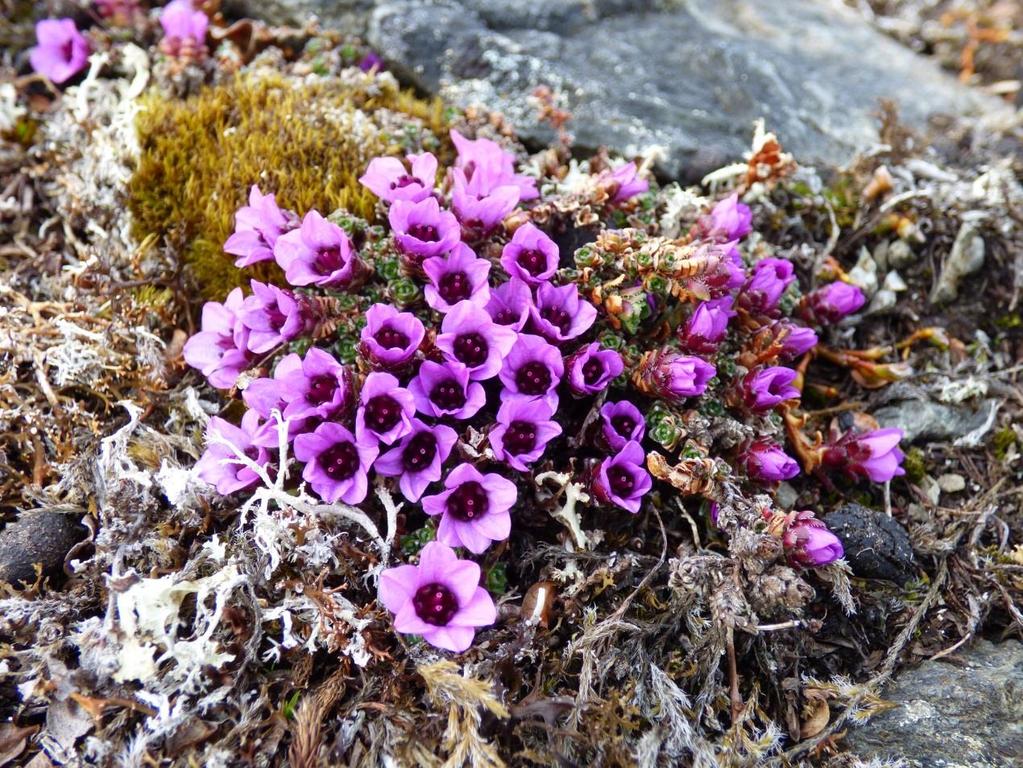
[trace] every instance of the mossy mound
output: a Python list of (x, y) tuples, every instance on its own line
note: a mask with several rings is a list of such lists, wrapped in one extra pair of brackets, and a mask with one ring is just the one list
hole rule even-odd
[(372, 157), (426, 149), (443, 152), (447, 140), (443, 107), (439, 101), (424, 101), (399, 88), (393, 79), (362, 74), (353, 69), (336, 78), (297, 78), (275, 73), (248, 73), (182, 101), (154, 94), (147, 98), (138, 119), (141, 158), (129, 186), (129, 204), (133, 218), (133, 233), (138, 241), (155, 234), (184, 257), (204, 298), (220, 297), (252, 276), (267, 277), (269, 267), (247, 271), (244, 277), (221, 247), (233, 229), (235, 210), (245, 203), (251, 184), (259, 184), (263, 192), (274, 192), (280, 205), (302, 213), (314, 208), (326, 213), (341, 207), (372, 221), (376, 199), (356, 181)]

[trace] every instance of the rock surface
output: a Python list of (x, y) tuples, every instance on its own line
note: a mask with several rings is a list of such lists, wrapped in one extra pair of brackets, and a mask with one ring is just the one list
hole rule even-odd
[(882, 427), (899, 427), (903, 429), (905, 444), (920, 441), (952, 441), (956, 446), (977, 446), (993, 426), (998, 409), (998, 400), (986, 399), (974, 407), (963, 404), (946, 404), (924, 399), (909, 399), (877, 409), (873, 415)]
[[(381, 0), (372, 13), (367, 36), (396, 73), (458, 105), (482, 104), (505, 114), (527, 139), (549, 141), (553, 134), (538, 122), (529, 98), (537, 86), (547, 85), (560, 94), (574, 117), (569, 126), (581, 148), (591, 149), (603, 143), (629, 155), (655, 144), (665, 147), (659, 169), (670, 176), (692, 179), (737, 158), (748, 148), (754, 120), (762, 116), (800, 162), (832, 164), (844, 163), (856, 150), (876, 141), (878, 99), (895, 99), (906, 122), (921, 127), (931, 114), (992, 112), (1004, 108), (996, 100), (962, 86), (926, 58), (920, 57), (872, 29), (861, 17), (835, 0), (779, 0), (770, 3), (745, 0), (525, 0), (513, 4), (497, 0)], [(331, 3), (322, 3), (321, 17), (329, 18)]]
[(915, 572), (913, 551), (908, 533), (897, 521), (882, 512), (869, 509), (858, 504), (847, 504), (825, 516), (824, 522), (842, 542), (846, 558), (855, 575), (868, 578), (883, 579), (903, 584), (914, 576)]
[(86, 532), (73, 515), (48, 511), (26, 512), (0, 532), (0, 580), (17, 586), (21, 583), (32, 584), (36, 579), (35, 563), (41, 564), (44, 575), (60, 569), (68, 552), (80, 541), (85, 538)]
[(971, 648), (955, 655), (962, 665), (943, 661), (927, 662), (900, 675), (883, 693), (885, 699), (897, 703), (899, 707), (871, 719), (864, 727), (850, 730), (845, 742), (849, 748), (863, 756), (891, 756), (903, 759), (912, 768), (1007, 768), (1019, 766), (1023, 748), (1023, 644), (1011, 640), (997, 645), (981, 640)]

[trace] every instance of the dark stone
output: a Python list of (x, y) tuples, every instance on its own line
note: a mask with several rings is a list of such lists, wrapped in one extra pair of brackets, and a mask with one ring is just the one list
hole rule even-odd
[(914, 556), (908, 533), (896, 520), (882, 512), (869, 509), (858, 504), (847, 504), (825, 516), (824, 521), (832, 532), (841, 540), (845, 554), (854, 574), (861, 577), (887, 580), (903, 584), (915, 575)]
[(1023, 644), (1013, 640), (996, 644), (982, 640), (946, 660), (924, 662), (919, 667), (904, 672), (882, 692), (883, 698), (898, 704), (897, 708), (871, 718), (865, 726), (850, 730), (845, 740), (847, 747), (861, 756), (902, 758), (910, 768), (1019, 768), (1023, 754)]
[(480, 104), (503, 113), (527, 140), (549, 142), (553, 131), (539, 123), (529, 97), (538, 85), (547, 85), (563, 96), (574, 117), (569, 126), (582, 150), (607, 145), (629, 155), (655, 144), (666, 148), (658, 169), (669, 176), (693, 179), (736, 159), (749, 147), (753, 122), (761, 116), (801, 163), (843, 164), (857, 150), (876, 141), (879, 99), (893, 99), (910, 125), (924, 127), (930, 115), (990, 112), (1006, 108), (996, 99), (959, 84), (933, 61), (917, 55), (871, 28), (858, 14), (837, 4), (805, 0), (691, 0), (682, 3), (651, 0), (527, 0), (511, 3), (495, 0), (384, 0), (372, 11), (368, 39), (398, 75), (461, 106)]
[(0, 580), (17, 586), (21, 583), (32, 584), (36, 579), (35, 563), (41, 564), (44, 574), (53, 574), (61, 570), (66, 556), (73, 546), (84, 539), (87, 533), (85, 528), (79, 524), (76, 516), (58, 512), (44, 511), (25, 512), (0, 532)]

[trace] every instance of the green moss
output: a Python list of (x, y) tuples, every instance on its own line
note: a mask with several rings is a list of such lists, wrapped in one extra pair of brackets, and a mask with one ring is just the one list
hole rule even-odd
[(992, 437), (992, 449), (996, 458), (1000, 460), (1004, 460), (1016, 441), (1016, 432), (1010, 427), (1006, 427), (994, 433)]
[(379, 81), (328, 79), (295, 81), (278, 74), (249, 74), (181, 101), (154, 94), (147, 98), (137, 122), (141, 151), (138, 166), (129, 186), (129, 204), (134, 220), (134, 235), (140, 240), (153, 233), (185, 258), (204, 297), (217, 299), (252, 276), (267, 279), (274, 268), (264, 264), (241, 275), (221, 247), (233, 229), (234, 212), (246, 202), (250, 186), (257, 182), (263, 191), (275, 193), (280, 204), (301, 213), (315, 208), (326, 214), (341, 207), (372, 222), (376, 199), (356, 181), (372, 156), (426, 149), (448, 154), (443, 108), (439, 101), (426, 102)]
[(915, 484), (920, 483), (926, 474), (926, 466), (924, 454), (922, 450), (914, 447), (907, 451), (904, 458), (903, 465), (908, 480)]

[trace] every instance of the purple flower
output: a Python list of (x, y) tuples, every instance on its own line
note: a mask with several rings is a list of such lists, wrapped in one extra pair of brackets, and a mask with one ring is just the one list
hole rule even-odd
[(298, 286), (314, 285), (336, 289), (350, 287), (360, 268), (349, 237), (342, 228), (329, 221), (313, 209), (305, 215), (299, 228), (280, 236), (273, 249), (273, 255), (291, 285)]
[(304, 359), (293, 353), (284, 357), (275, 368), (273, 379), (259, 379), (250, 383), (242, 395), (247, 405), (268, 417), (271, 409), (283, 403), (282, 417), (296, 422), (309, 418), (326, 419), (347, 409), (352, 399), (352, 388), (349, 371), (330, 354), (321, 349), (312, 346), (307, 352)]
[(866, 298), (861, 289), (857, 286), (842, 282), (834, 282), (812, 292), (804, 297), (801, 308), (804, 316), (809, 321), (824, 325), (836, 323), (845, 317), (859, 310), (865, 304)]
[(703, 302), (698, 305), (678, 335), (683, 347), (688, 351), (699, 354), (709, 354), (714, 352), (727, 335), (729, 319), (737, 314), (732, 310), (733, 297), (725, 296), (718, 299)]
[(247, 350), (249, 331), (238, 319), (238, 313), (242, 310), (244, 296), (241, 288), (235, 288), (228, 295), (224, 303), (207, 302), (202, 309), (201, 331), (189, 338), (183, 349), (184, 358), (189, 365), (200, 370), (213, 387), (226, 389), (234, 386), (240, 373), (249, 366), (252, 356)]
[(823, 454), (823, 464), (834, 469), (841, 469), (853, 476), (868, 477), (872, 482), (881, 483), (889, 481), (894, 477), (904, 475), (905, 471), (901, 465), (904, 455), (898, 446), (903, 437), (903, 431), (898, 428), (886, 428), (861, 434), (847, 433), (834, 443), (825, 447)]
[(470, 379), (485, 380), (497, 375), (505, 358), (514, 344), (518, 334), (509, 328), (495, 324), (486, 311), (469, 301), (462, 301), (446, 314), (441, 326), (441, 333), (437, 336), (436, 345), (447, 359), (463, 363), (470, 370)]
[(752, 479), (760, 482), (769, 483), (790, 479), (798, 475), (800, 470), (796, 461), (786, 454), (782, 448), (768, 440), (762, 439), (751, 443), (740, 456), (739, 461), (744, 467), (748, 476)]
[(369, 51), (360, 61), (358, 65), (361, 71), (365, 72), (378, 71), (383, 70), (383, 59), (373, 51)]
[(135, 16), (140, 11), (138, 0), (95, 0), (94, 5), (97, 11), (102, 18), (109, 20), (112, 24), (120, 26), (126, 26), (130, 24)]
[(460, 241), (461, 233), (458, 221), (452, 213), (440, 209), (438, 201), (432, 196), (416, 202), (405, 200), (396, 200), (391, 206), (388, 212), (388, 219), (397, 246), (413, 265), (420, 265), (423, 259), (440, 255), (449, 251)]
[(740, 382), (740, 389), (746, 406), (757, 413), (767, 411), (788, 400), (800, 398), (800, 391), (791, 385), (797, 375), (797, 371), (784, 367), (775, 366), (751, 370)]
[(224, 245), (225, 252), (238, 257), (235, 262), (235, 266), (241, 268), (260, 262), (274, 259), (273, 248), (279, 236), (295, 228), (298, 224), (297, 217), (292, 212), (283, 210), (277, 205), (274, 194), (262, 195), (257, 184), (250, 187), (249, 204), (240, 208), (235, 215), (235, 231), (226, 241)]
[(382, 372), (372, 372), (367, 376), (360, 393), (360, 404), (356, 417), (356, 436), (360, 442), (370, 442), (374, 439), (389, 446), (412, 431), (411, 423), (415, 412), (415, 402), (412, 393), (407, 389), (400, 387), (398, 379), (390, 374)]
[[(263, 427), (258, 414), (250, 410), (245, 413), (239, 428), (219, 417), (212, 417), (207, 424), (207, 448), (194, 467), (198, 477), (214, 486), (222, 496), (255, 485), (260, 477), (251, 469), (240, 462), (236, 453), (240, 452), (259, 466), (265, 466), (269, 460), (268, 451), (254, 444), (253, 439)], [(230, 446), (210, 440), (215, 435), (230, 442)]]
[(359, 504), (365, 499), (368, 489), (368, 472), (379, 452), (378, 446), (374, 443), (359, 443), (351, 432), (341, 425), (333, 422), (323, 422), (311, 433), (298, 434), (294, 442), (294, 456), (306, 464), (303, 471), (303, 477), (311, 487), (325, 502), (334, 503), (340, 500), (348, 504)]
[(640, 445), (635, 442), (629, 442), (613, 457), (604, 459), (600, 464), (593, 482), (593, 490), (595, 498), (602, 503), (612, 503), (634, 514), (639, 512), (643, 496), (652, 489), (652, 479), (644, 467), (646, 456)]
[(425, 337), (425, 329), (421, 321), (409, 312), (400, 312), (392, 306), (378, 303), (370, 307), (366, 314), (366, 323), (361, 332), (361, 351), (375, 365), (387, 368), (394, 368), (402, 366), (411, 360)]
[(518, 228), (512, 238), (502, 249), (501, 263), (507, 273), (513, 278), (518, 278), (530, 285), (536, 285), (549, 281), (558, 268), (560, 256), (558, 247), (550, 237), (529, 221)]
[(707, 220), (701, 222), (707, 237), (723, 242), (738, 240), (748, 234), (752, 228), (752, 214), (750, 208), (743, 203), (739, 202), (737, 192), (715, 204)]
[(503, 400), (497, 414), (497, 425), (490, 433), (489, 438), (495, 457), (506, 462), (513, 468), (523, 472), (528, 471), (528, 465), (537, 460), (544, 452), (548, 442), (562, 433), (562, 428), (552, 420), (553, 409), (549, 403), (542, 398), (529, 398), (521, 396), (512, 396)]
[(399, 477), (399, 486), (405, 498), (412, 502), (418, 501), (430, 483), (441, 479), (442, 463), (448, 458), (457, 439), (457, 433), (451, 428), (444, 425), (429, 426), (418, 419), (411, 419), (411, 432), (402, 439), (398, 446), (380, 456), (373, 467), (379, 475)]
[(536, 303), (529, 308), (532, 324), (539, 334), (552, 341), (559, 343), (578, 337), (591, 327), (597, 316), (596, 309), (588, 302), (580, 299), (577, 288), (574, 283), (558, 287), (545, 282), (537, 288)]
[(790, 562), (805, 567), (820, 567), (831, 563), (841, 558), (845, 554), (840, 540), (821, 521), (816, 519), (811, 511), (798, 512), (796, 519), (787, 529), (782, 537), (784, 546)]
[(468, 368), (460, 362), (452, 361), (437, 363), (427, 360), (421, 364), (418, 375), (410, 382), (409, 389), (414, 399), (416, 408), (425, 415), (439, 418), (468, 419), (477, 413), (486, 403), (486, 397), (482, 384), (471, 380)]
[(471, 180), (478, 171), (482, 172), (488, 181), (489, 191), (499, 186), (512, 185), (519, 191), (518, 200), (525, 201), (536, 199), (539, 195), (536, 186), (536, 180), (528, 176), (516, 174), (514, 170), (515, 158), (513, 154), (502, 149), (496, 142), (484, 138), (469, 140), (453, 129), (449, 133), (457, 151), (456, 168), (461, 169), (467, 180)]
[(532, 294), (528, 284), (514, 277), (491, 291), (490, 299), (486, 305), (486, 310), (498, 325), (507, 326), (517, 331), (521, 331), (528, 320), (530, 307), (532, 306)]
[(612, 451), (620, 451), (629, 442), (640, 442), (643, 438), (645, 431), (645, 421), (643, 415), (635, 405), (628, 401), (621, 401), (614, 403), (607, 403), (600, 409), (601, 421), (601, 436), (603, 440)]
[(555, 410), (558, 400), (556, 390), (564, 374), (564, 362), (560, 351), (541, 337), (528, 334), (520, 334), (505, 359), (499, 375), (500, 379), (508, 391), (529, 397), (541, 397)]
[(800, 357), (808, 352), (818, 344), (818, 337), (815, 331), (809, 328), (791, 323), (785, 322), (778, 324), (776, 331), (781, 339), (782, 344), (781, 355), (783, 359), (792, 360)]
[(379, 157), (372, 160), (359, 181), (379, 198), (389, 203), (399, 200), (405, 200), (415, 203), (430, 197), (433, 193), (438, 163), (436, 157), (428, 151), (418, 155), (410, 154), (405, 157), (409, 167), (396, 157)]
[(35, 30), (38, 45), (30, 49), (29, 58), (32, 68), (37, 72), (56, 84), (62, 84), (71, 78), (85, 67), (89, 53), (89, 45), (86, 39), (77, 29), (74, 21), (68, 17), (60, 19), (45, 19), (36, 23)]
[(394, 629), (399, 633), (421, 635), (425, 641), (436, 647), (458, 653), (464, 651), (473, 643), (475, 628), (493, 625), (497, 618), (496, 608), (488, 592), (479, 585), (480, 567), (472, 561), (459, 560), (451, 548), (440, 542), (430, 542), (422, 549), (418, 566), (405, 565), (387, 569), (380, 574), (379, 601), (394, 615)]
[(753, 273), (743, 290), (743, 299), (747, 307), (754, 311), (763, 312), (768, 312), (775, 309), (782, 295), (786, 289), (795, 279), (792, 262), (776, 258), (766, 258), (756, 263), (753, 269)]
[(452, 209), (463, 226), (479, 234), (486, 234), (491, 232), (501, 224), (506, 216), (514, 210), (519, 200), (519, 189), (511, 185), (494, 186), (483, 170), (477, 169), (469, 181), (459, 167), (451, 170), (453, 184), (451, 195)]
[(450, 311), (452, 307), (462, 301), (469, 301), (482, 307), (486, 305), (490, 298), (490, 291), (488, 277), (491, 266), (490, 262), (480, 258), (464, 243), (459, 243), (445, 256), (437, 256), (426, 259), (421, 266), (429, 281), (424, 290), (426, 301), (433, 308), (442, 313)]
[(649, 189), (649, 182), (637, 177), (638, 168), (634, 162), (627, 162), (610, 171), (604, 171), (598, 178), (598, 183), (609, 188), (612, 194), (611, 203), (618, 203), (625, 202), (636, 195), (644, 193)]
[(173, 0), (161, 10), (159, 20), (164, 32), (164, 37), (160, 45), (161, 50), (172, 56), (178, 56), (189, 51), (205, 54), (205, 39), (209, 21), (205, 13), (195, 9), (190, 0)]
[(283, 343), (292, 340), (306, 331), (306, 317), (300, 305), (293, 294), (274, 285), (261, 283), (253, 279), (250, 284), (253, 291), (252, 295), (244, 299), (238, 315), (240, 321), (249, 331), (247, 344), (250, 351), (257, 354), (266, 353)]
[(445, 492), (422, 498), (423, 511), (432, 516), (441, 515), (437, 531), (437, 540), (452, 547), (464, 547), (475, 554), (483, 553), (492, 542), (506, 539), (510, 535), (511, 521), (509, 511), (517, 500), (517, 490), (515, 484), (495, 473), (481, 474), (471, 464), (463, 463), (450, 472), (444, 482)]
[(618, 377), (624, 369), (624, 364), (618, 352), (608, 349), (603, 349), (597, 341), (583, 347), (568, 358), (566, 363), (569, 373), (568, 379), (570, 388), (576, 395), (587, 396), (595, 394), (607, 388), (612, 380)]
[(663, 399), (670, 400), (680, 400), (684, 398), (700, 396), (706, 391), (709, 382), (716, 374), (716, 367), (698, 357), (678, 354), (669, 350), (663, 350), (648, 358), (641, 368), (641, 378), (648, 392)]

